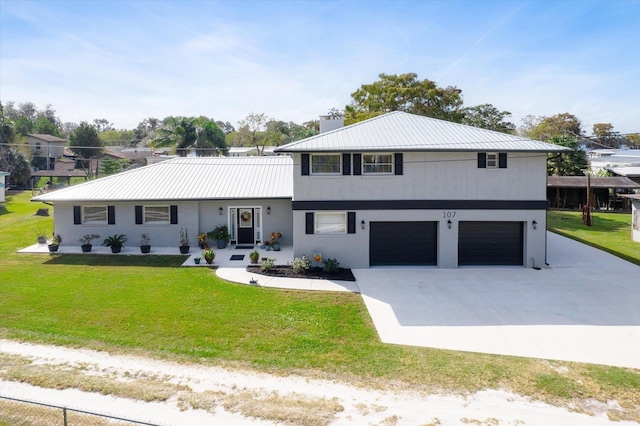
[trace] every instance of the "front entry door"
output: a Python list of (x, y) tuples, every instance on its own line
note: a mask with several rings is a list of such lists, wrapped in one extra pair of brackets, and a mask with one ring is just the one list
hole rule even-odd
[(237, 244), (254, 244), (255, 226), (254, 209), (250, 208), (238, 208), (237, 211), (238, 237)]

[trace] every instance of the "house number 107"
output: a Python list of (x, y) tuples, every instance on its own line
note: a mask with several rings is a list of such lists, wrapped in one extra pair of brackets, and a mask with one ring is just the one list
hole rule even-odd
[(456, 211), (443, 211), (443, 218), (452, 219), (450, 218), (455, 218), (456, 215)]

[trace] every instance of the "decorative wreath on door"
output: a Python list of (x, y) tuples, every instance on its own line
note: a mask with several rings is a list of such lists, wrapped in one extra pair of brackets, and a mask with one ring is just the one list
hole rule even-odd
[(251, 213), (246, 211), (244, 212), (242, 212), (240, 216), (242, 221), (245, 222), (249, 222), (251, 219)]

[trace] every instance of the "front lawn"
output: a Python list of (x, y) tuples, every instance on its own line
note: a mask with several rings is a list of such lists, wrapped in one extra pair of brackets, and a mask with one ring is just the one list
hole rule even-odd
[(582, 213), (573, 211), (549, 211), (547, 215), (547, 224), (548, 230), (584, 243), (605, 251), (633, 263), (640, 265), (640, 243), (632, 240), (631, 235), (631, 213), (597, 212), (592, 212), (592, 226), (587, 226), (582, 223)]
[(36, 230), (51, 226), (52, 218), (33, 215), (43, 205), (29, 202), (29, 192), (9, 196), (6, 209), (0, 211), (0, 337), (28, 341), (90, 348), (212, 364), (230, 365), (280, 373), (297, 373), (356, 381), (367, 385), (408, 387), (417, 390), (466, 392), (489, 388), (509, 390), (560, 404), (588, 404), (591, 398), (599, 401), (618, 400), (628, 411), (622, 417), (640, 420), (640, 375), (638, 371), (573, 363), (390, 345), (380, 342), (361, 297), (357, 294), (291, 291), (232, 284), (222, 281), (209, 268), (181, 268), (182, 256), (143, 256), (53, 255), (17, 254), (16, 250), (34, 243)]

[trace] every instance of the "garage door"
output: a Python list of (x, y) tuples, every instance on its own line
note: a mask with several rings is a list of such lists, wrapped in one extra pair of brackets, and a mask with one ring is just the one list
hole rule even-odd
[(458, 261), (459, 265), (523, 265), (523, 222), (459, 222)]
[(370, 266), (393, 265), (437, 265), (437, 222), (370, 222)]

